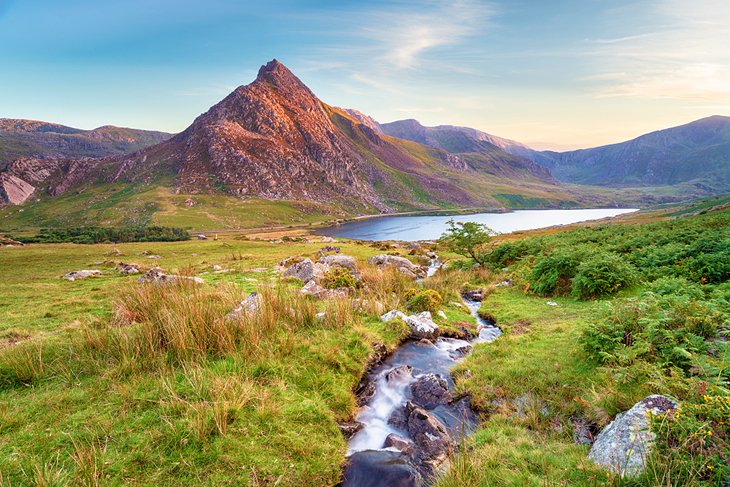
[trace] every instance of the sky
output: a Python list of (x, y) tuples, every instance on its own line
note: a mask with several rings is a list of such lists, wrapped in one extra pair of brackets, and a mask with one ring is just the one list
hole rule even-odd
[(382, 122), (414, 117), (425, 125), (453, 124), (472, 127), (542, 149), (564, 150), (612, 143), (714, 114), (730, 115), (730, 0), (471, 0), (371, 1), (97, 0), (0, 0), (0, 117), (37, 119), (88, 129), (107, 124), (172, 132), (180, 131), (237, 86), (251, 82), (262, 64), (275, 57), (285, 64), (324, 101), (332, 105), (358, 109)]

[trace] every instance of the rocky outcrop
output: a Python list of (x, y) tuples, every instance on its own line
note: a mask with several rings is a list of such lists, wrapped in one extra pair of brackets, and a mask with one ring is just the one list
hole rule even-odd
[(23, 203), (32, 196), (36, 188), (27, 182), (11, 174), (0, 174), (0, 203), (19, 205)]
[(344, 288), (328, 289), (323, 287), (318, 284), (314, 280), (310, 280), (301, 288), (300, 293), (303, 295), (309, 295), (319, 299), (324, 299), (345, 298), (353, 291), (349, 288)]
[(626, 412), (618, 415), (597, 437), (589, 453), (589, 458), (602, 467), (622, 476), (634, 476), (640, 474), (645, 468), (656, 435), (650, 430), (649, 415), (655, 415), (676, 409), (677, 403), (667, 397), (659, 395), (652, 395), (639, 402)]
[(302, 260), (289, 264), (282, 273), (282, 277), (292, 277), (300, 280), (305, 283), (312, 281), (319, 281), (330, 268), (325, 264), (314, 264), (311, 259), (307, 258)]
[(82, 270), (70, 272), (64, 275), (63, 278), (72, 281), (84, 279), (101, 275), (101, 271), (97, 270)]

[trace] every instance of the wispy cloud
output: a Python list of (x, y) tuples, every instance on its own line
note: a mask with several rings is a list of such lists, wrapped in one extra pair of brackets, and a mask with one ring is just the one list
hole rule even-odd
[(359, 32), (360, 36), (371, 44), (374, 49), (379, 52), (378, 59), (397, 69), (411, 69), (419, 67), (422, 61), (422, 57), (430, 51), (441, 47), (458, 45), (485, 28), (495, 13), (494, 7), (489, 3), (472, 0), (459, 0), (455, 1), (434, 1), (403, 5), (399, 8), (364, 13), (365, 26)]
[(588, 79), (598, 82), (599, 88), (596, 94), (600, 97), (632, 97), (649, 99), (730, 100), (730, 30), (727, 25), (730, 20), (730, 2), (723, 0), (696, 0), (692, 2), (681, 0), (667, 0), (651, 4), (650, 17), (656, 19), (651, 32), (614, 39), (595, 41), (595, 55), (603, 68)]

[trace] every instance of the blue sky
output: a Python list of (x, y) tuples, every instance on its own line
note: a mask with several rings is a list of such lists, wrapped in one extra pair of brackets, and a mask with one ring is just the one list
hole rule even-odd
[(469, 126), (543, 148), (585, 147), (624, 140), (648, 131), (683, 123), (705, 116), (730, 113), (730, 7), (728, 0), (623, 1), (619, 0), (491, 1), (305, 1), (159, 0), (0, 0), (0, 117), (40, 119), (85, 128), (108, 124), (177, 132), (237, 86), (252, 81), (260, 65), (276, 56), (329, 104), (359, 109), (383, 122), (413, 117), (428, 125), (452, 124)]

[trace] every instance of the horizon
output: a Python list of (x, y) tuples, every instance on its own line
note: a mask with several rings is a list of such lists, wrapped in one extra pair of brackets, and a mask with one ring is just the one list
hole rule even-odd
[(715, 0), (704, 0), (691, 6), (675, 0), (646, 4), (563, 1), (551, 6), (522, 2), (409, 2), (304, 6), (295, 1), (253, 6), (218, 0), (208, 7), (162, 0), (151, 6), (140, 0), (99, 5), (87, 0), (74, 0), (61, 7), (46, 0), (30, 5), (0, 0), (0, 60), (7, 69), (0, 81), (1, 117), (40, 120), (85, 129), (108, 125), (177, 133), (234, 89), (253, 80), (258, 67), (273, 57), (280, 60), (326, 104), (359, 110), (382, 123), (413, 118), (426, 126), (453, 125), (470, 127), (538, 149), (567, 150), (617, 143), (643, 134), (730, 112), (730, 54), (721, 48), (730, 37), (724, 26), (730, 18), (730, 6)]

